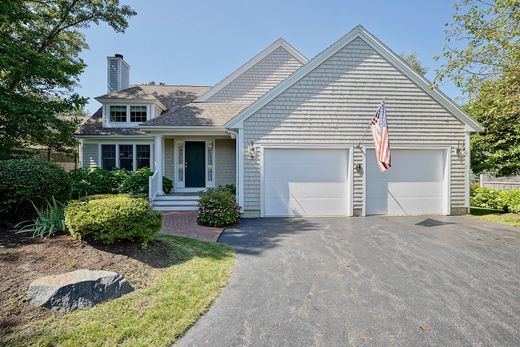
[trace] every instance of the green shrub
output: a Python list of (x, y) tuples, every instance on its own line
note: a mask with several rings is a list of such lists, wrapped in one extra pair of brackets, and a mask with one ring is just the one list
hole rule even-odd
[(161, 213), (152, 211), (147, 200), (142, 198), (137, 198), (124, 194), (118, 194), (116, 195), (106, 195), (87, 197), (79, 200), (71, 201), (65, 209), (65, 223), (71, 235), (76, 239), (94, 240), (107, 244), (125, 240), (131, 240), (140, 242), (145, 248), (149, 240), (150, 240), (157, 234), (161, 227)]
[(173, 181), (167, 177), (163, 176), (163, 192), (166, 193), (170, 193), (173, 187)]
[(229, 184), (225, 185), (221, 185), (217, 187), (222, 190), (228, 191), (234, 195), (236, 195), (236, 188), (234, 184)]
[(235, 197), (228, 189), (222, 188), (208, 188), (206, 191), (200, 194), (199, 205), (199, 212), (198, 219), (199, 223), (217, 227), (233, 224), (237, 222), (240, 214), (238, 205), (236, 202)]
[(495, 209), (507, 211), (515, 213), (520, 213), (520, 190), (498, 190), (490, 188), (473, 187), (472, 185), (470, 193), (470, 205), (473, 207), (477, 207)]
[[(144, 194), (148, 193), (149, 176), (154, 173), (148, 168), (144, 168), (134, 171), (130, 171), (123, 169), (115, 169), (111, 171), (99, 168), (82, 168), (71, 171), (70, 175), (72, 182), (72, 197), (76, 199), (89, 195), (119, 193), (129, 193), (133, 195)], [(166, 193), (170, 192), (173, 186), (173, 182), (166, 177), (163, 177), (163, 188)]]
[(135, 171), (115, 170), (115, 174), (120, 174), (122, 177), (121, 183), (119, 184), (118, 189), (120, 192), (133, 194), (148, 193), (149, 178), (153, 173), (150, 169), (146, 167)]
[[(64, 218), (64, 211), (65, 203), (57, 202), (53, 197), (52, 203), (47, 201), (47, 207), (40, 209), (34, 206), (37, 216), (33, 223), (27, 224), (20, 228), (17, 233), (31, 233), (33, 237), (38, 237), (42, 238), (51, 236), (59, 232), (64, 232), (66, 229)], [(23, 224), (19, 224), (18, 223), (17, 228)]]
[(117, 185), (114, 176), (111, 171), (99, 168), (79, 168), (69, 172), (72, 184), (72, 198), (77, 198), (97, 194), (107, 194), (115, 191)]
[(18, 221), (18, 220), (31, 218), (35, 216), (34, 206), (41, 208), (45, 206), (47, 201), (51, 201), (54, 197), (59, 202), (64, 202), (70, 197), (70, 181), (69, 177), (61, 167), (53, 163), (46, 161), (26, 159), (12, 159), (0, 161), (0, 216), (5, 220)]
[(516, 213), (520, 213), (520, 190), (505, 190), (500, 192), (501, 194), (502, 199), (505, 203), (509, 212)]

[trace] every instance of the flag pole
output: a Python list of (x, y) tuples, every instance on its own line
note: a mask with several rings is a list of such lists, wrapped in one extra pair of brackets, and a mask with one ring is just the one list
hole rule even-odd
[[(361, 148), (361, 143), (363, 140), (366, 134), (366, 133), (370, 127), (370, 122), (369, 124), (365, 129), (358, 143), (355, 147), (359, 149)], [(386, 95), (381, 102), (378, 108), (379, 109), (383, 104), (384, 106), (386, 99)]]

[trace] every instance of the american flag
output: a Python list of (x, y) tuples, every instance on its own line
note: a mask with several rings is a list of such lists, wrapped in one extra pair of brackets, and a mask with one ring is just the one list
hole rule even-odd
[(375, 115), (370, 123), (371, 130), (375, 145), (376, 158), (377, 164), (381, 172), (385, 171), (391, 167), (391, 160), (390, 147), (388, 133), (388, 128), (386, 111), (384, 101), (380, 106)]

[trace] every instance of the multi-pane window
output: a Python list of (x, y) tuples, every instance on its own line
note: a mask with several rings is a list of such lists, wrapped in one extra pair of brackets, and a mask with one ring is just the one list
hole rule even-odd
[(137, 169), (142, 169), (140, 168), (146, 167), (150, 168), (150, 145), (136, 145), (136, 161)]
[(184, 180), (184, 153), (183, 155), (184, 149), (183, 144), (180, 144), (178, 150), (179, 155), (178, 156), (178, 178), (179, 182), (185, 181)]
[(131, 171), (133, 170), (133, 145), (129, 144), (131, 145), (119, 145), (119, 167), (123, 169), (125, 169)]
[(116, 167), (116, 146), (114, 145), (103, 145), (101, 146), (102, 154), (102, 168), (104, 169), (111, 170)]
[(213, 144), (210, 142), (208, 142), (207, 145), (207, 178), (208, 182), (212, 182), (213, 180)]
[(147, 121), (147, 107), (145, 106), (130, 106), (130, 121), (133, 122), (138, 122), (142, 123)]
[(127, 120), (127, 108), (126, 106), (116, 105), (111, 105), (110, 108), (110, 122), (126, 122)]

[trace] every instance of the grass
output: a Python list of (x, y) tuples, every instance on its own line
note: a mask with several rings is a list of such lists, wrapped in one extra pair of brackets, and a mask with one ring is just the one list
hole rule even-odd
[(476, 218), (483, 220), (490, 221), (507, 225), (515, 227), (520, 229), (520, 214), (512, 213), (506, 213), (501, 210), (488, 209), (482, 208), (474, 208), (473, 206), (470, 210), (470, 214)]
[(111, 301), (98, 305), (88, 310), (74, 312), (30, 324), (18, 330), (7, 338), (4, 344), (10, 346), (167, 346), (176, 341), (207, 309), (227, 283), (232, 271), (234, 260), (234, 251), (229, 247), (221, 244), (204, 242), (175, 236), (161, 235), (157, 238), (169, 243), (177, 261), (174, 265), (164, 268), (162, 278), (147, 287)]

